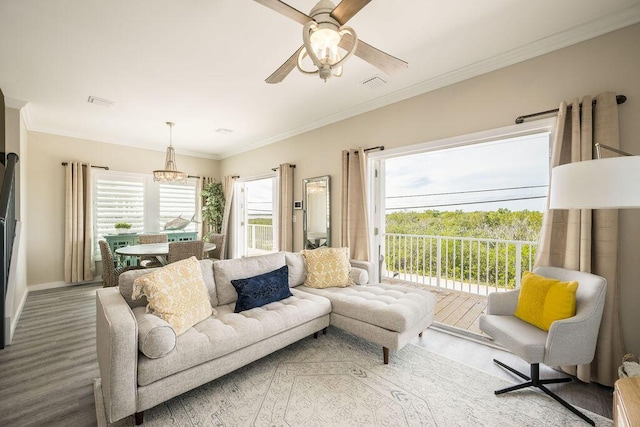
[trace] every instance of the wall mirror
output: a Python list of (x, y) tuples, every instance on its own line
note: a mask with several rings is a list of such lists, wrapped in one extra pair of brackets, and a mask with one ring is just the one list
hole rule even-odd
[(331, 235), (330, 224), (330, 176), (320, 176), (322, 177), (311, 178), (303, 180), (303, 196), (304, 194), (303, 212), (304, 249), (313, 249), (325, 246), (329, 248)]

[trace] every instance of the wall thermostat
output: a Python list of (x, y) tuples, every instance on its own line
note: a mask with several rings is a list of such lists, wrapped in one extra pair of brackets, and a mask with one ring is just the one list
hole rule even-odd
[(293, 204), (294, 209), (299, 210), (303, 209), (302, 208), (302, 201), (294, 201)]

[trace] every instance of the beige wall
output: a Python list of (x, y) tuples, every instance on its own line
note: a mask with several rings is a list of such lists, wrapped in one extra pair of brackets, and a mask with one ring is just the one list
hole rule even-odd
[[(332, 176), (332, 224), (334, 245), (339, 244), (340, 226), (340, 154), (342, 149), (383, 145), (389, 148), (425, 142), (513, 124), (516, 116), (554, 108), (562, 101), (589, 94), (594, 95), (604, 91), (614, 91), (629, 98), (620, 108), (621, 149), (640, 155), (640, 24), (630, 27), (527, 61), (351, 118), (274, 144), (223, 160), (221, 167), (222, 175), (250, 176), (267, 172), (279, 163), (286, 162), (296, 163), (294, 199), (301, 199), (301, 179), (328, 174)], [(640, 316), (640, 210), (621, 210), (620, 261), (621, 313), (627, 350), (640, 354), (640, 335), (636, 331)], [(294, 228), (295, 251), (302, 248), (302, 225), (300, 211), (296, 211), (297, 219)]]
[[(65, 161), (83, 161), (94, 165), (107, 166), (114, 171), (148, 173), (164, 165), (165, 153), (161, 152), (35, 132), (28, 132), (29, 142), (28, 147), (29, 167), (27, 177), (28, 192), (27, 197), (28, 208), (27, 217), (29, 225), (27, 252), (28, 285), (34, 285), (55, 283), (63, 281), (64, 223), (64, 167), (60, 164)], [(192, 175), (219, 177), (219, 161), (188, 156), (176, 155), (176, 161), (180, 169)]]

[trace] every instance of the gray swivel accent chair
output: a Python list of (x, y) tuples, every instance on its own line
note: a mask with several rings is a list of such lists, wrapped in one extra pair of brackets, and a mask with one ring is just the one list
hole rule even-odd
[(599, 328), (603, 312), (606, 293), (606, 279), (593, 274), (554, 267), (539, 267), (533, 271), (539, 275), (564, 281), (577, 281), (579, 285), (576, 294), (576, 316), (553, 322), (548, 332), (521, 320), (513, 315), (517, 305), (519, 290), (489, 294), (486, 314), (481, 316), (479, 320), (480, 329), (487, 334), (498, 344), (520, 357), (530, 364), (530, 377), (495, 359), (496, 364), (525, 380), (525, 382), (511, 387), (495, 391), (496, 395), (510, 392), (528, 387), (537, 387), (591, 425), (596, 425), (593, 421), (566, 401), (548, 389), (545, 384), (564, 382), (570, 382), (573, 378), (539, 379), (539, 364), (543, 363), (550, 366), (580, 365), (590, 363), (594, 357)]

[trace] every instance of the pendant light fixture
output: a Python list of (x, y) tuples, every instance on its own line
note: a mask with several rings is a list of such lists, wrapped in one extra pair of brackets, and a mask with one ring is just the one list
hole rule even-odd
[(171, 122), (166, 122), (170, 130), (170, 145), (167, 147), (165, 165), (164, 170), (153, 170), (153, 181), (156, 182), (182, 184), (186, 183), (188, 174), (177, 170), (175, 159), (175, 152), (172, 143), (172, 129), (175, 123)]

